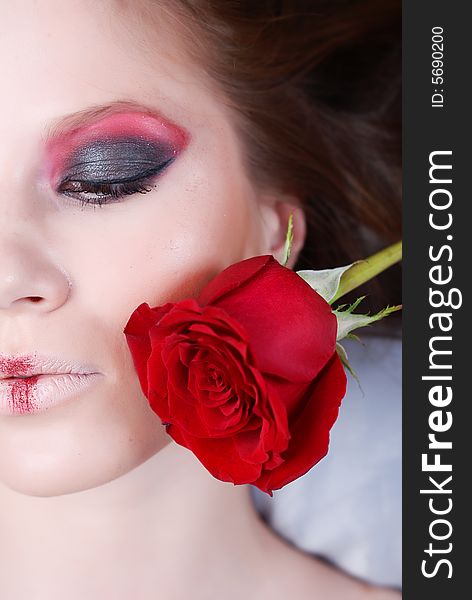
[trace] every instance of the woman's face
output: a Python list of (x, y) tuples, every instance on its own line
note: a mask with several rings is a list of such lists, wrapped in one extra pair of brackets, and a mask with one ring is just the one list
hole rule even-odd
[[(258, 195), (245, 173), (240, 146), (226, 109), (211, 89), (211, 84), (178, 45), (176, 35), (165, 18), (149, 28), (121, 3), (74, 0), (29, 1), (0, 4), (0, 59), (2, 78), (0, 140), (0, 356), (6, 358), (37, 354), (83, 365), (100, 374), (68, 400), (38, 412), (19, 412), (7, 414), (11, 401), (3, 394), (0, 416), (0, 481), (13, 489), (32, 495), (56, 495), (94, 487), (117, 477), (134, 468), (167, 444), (168, 436), (141, 391), (123, 331), (132, 312), (142, 301), (154, 306), (195, 294), (211, 277), (231, 263), (267, 251)], [(110, 192), (106, 184), (126, 180), (131, 189), (151, 192), (128, 194), (98, 206)]]

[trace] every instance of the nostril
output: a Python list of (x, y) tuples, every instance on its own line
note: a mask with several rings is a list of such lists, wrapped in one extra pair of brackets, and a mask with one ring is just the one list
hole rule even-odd
[(33, 296), (29, 297), (26, 298), (29, 299), (33, 302), (39, 302), (43, 299), (41, 297)]

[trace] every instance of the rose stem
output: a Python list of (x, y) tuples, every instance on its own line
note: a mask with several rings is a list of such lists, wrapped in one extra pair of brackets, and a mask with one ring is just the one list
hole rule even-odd
[(400, 240), (365, 259), (355, 262), (352, 267), (343, 273), (337, 292), (330, 302), (331, 303), (347, 293), (373, 278), (377, 275), (402, 259), (402, 241)]

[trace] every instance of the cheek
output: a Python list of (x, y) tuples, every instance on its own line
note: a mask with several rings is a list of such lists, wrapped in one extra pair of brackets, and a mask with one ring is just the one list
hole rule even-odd
[(190, 183), (181, 191), (173, 193), (170, 185), (141, 197), (134, 203), (132, 197), (119, 206), (91, 211), (83, 220), (81, 231), (86, 230), (87, 234), (70, 232), (69, 241), (76, 236), (81, 240), (80, 261), (75, 260), (77, 253), (69, 252), (75, 265), (71, 268), (77, 279), (78, 291), (94, 312), (101, 311), (103, 320), (123, 327), (136, 306), (143, 302), (156, 305), (196, 295), (210, 279), (227, 266), (260, 251), (255, 194), (244, 177), (235, 177), (222, 167), (211, 180), (196, 172)]

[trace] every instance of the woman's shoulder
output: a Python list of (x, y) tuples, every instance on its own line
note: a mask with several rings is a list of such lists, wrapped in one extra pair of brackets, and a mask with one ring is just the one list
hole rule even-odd
[[(306, 561), (300, 561), (299, 568), (295, 569), (286, 583), (285, 595), (280, 593), (280, 599), (290, 597), (299, 600), (337, 600), (341, 599), (346, 600), (398, 600), (402, 597), (400, 593), (389, 589), (376, 587), (356, 579), (331, 566), (315, 558), (307, 557), (307, 564), (302, 564)], [(271, 600), (278, 600), (278, 596), (273, 595)]]
[(265, 568), (267, 572), (262, 585), (255, 597), (259, 600), (285, 600), (289, 598), (296, 600), (359, 600), (398, 600), (402, 597), (399, 592), (370, 585), (351, 576), (323, 561), (302, 551), (279, 538), (276, 544), (277, 548), (266, 555), (270, 558)]

